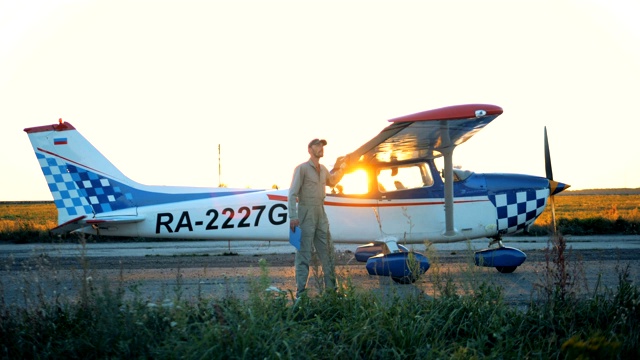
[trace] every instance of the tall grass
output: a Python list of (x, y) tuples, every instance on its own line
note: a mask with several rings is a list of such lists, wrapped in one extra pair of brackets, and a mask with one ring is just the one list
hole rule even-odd
[(38, 296), (26, 306), (13, 306), (2, 301), (0, 305), (0, 357), (4, 359), (25, 358), (146, 358), (168, 359), (181, 358), (251, 359), (256, 358), (317, 359), (470, 358), (627, 358), (639, 358), (640, 347), (640, 291), (632, 281), (628, 267), (619, 268), (618, 287), (596, 291), (586, 298), (556, 296), (559, 288), (551, 287), (549, 296), (536, 299), (524, 308), (505, 305), (501, 288), (480, 282), (472, 275), (468, 289), (463, 291), (445, 274), (441, 273), (432, 293), (379, 293), (361, 289), (345, 278), (338, 293), (322, 293), (314, 297), (303, 297), (299, 303), (292, 302), (292, 294), (280, 291), (265, 291), (270, 285), (269, 267), (264, 260), (260, 262), (260, 275), (252, 281), (248, 297), (239, 297), (229, 292), (217, 296), (200, 294), (192, 299), (184, 296), (178, 270), (174, 293), (156, 301), (139, 296), (125, 297), (123, 277), (114, 284), (90, 277), (89, 264), (83, 266), (79, 296), (72, 298)]
[(57, 211), (55, 205), (50, 202), (18, 202), (14, 203), (0, 203), (0, 241), (10, 241), (18, 243), (25, 242), (50, 241), (49, 231), (57, 225)]

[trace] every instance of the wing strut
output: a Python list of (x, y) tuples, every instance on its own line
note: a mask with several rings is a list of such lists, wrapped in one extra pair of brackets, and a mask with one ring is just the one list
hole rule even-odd
[(446, 226), (444, 236), (453, 236), (457, 234), (454, 226), (454, 210), (453, 208), (454, 204), (453, 197), (454, 199), (453, 186), (453, 163), (452, 158), (454, 147), (452, 147), (442, 152), (444, 157), (444, 181), (445, 189), (444, 187), (445, 207), (445, 216)]
[(455, 144), (451, 140), (449, 129), (449, 123), (446, 121), (441, 121), (440, 125), (441, 127), (442, 138), (441, 138), (443, 147), (441, 151), (444, 158), (444, 183), (445, 187), (444, 191), (445, 203), (445, 226), (446, 224), (444, 235), (447, 236), (453, 236), (457, 234), (454, 225), (454, 202), (453, 179), (453, 152), (455, 148)]

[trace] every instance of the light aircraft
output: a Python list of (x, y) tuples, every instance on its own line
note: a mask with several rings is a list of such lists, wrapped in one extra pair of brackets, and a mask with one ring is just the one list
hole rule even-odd
[[(569, 187), (553, 180), (545, 128), (546, 177), (517, 174), (482, 174), (453, 168), (453, 150), (467, 140), (504, 112), (499, 106), (484, 104), (468, 104), (435, 109), (393, 119), (378, 135), (346, 156), (349, 160), (343, 179), (336, 187), (327, 190), (325, 206), (333, 242), (359, 244), (354, 257), (366, 263), (370, 274), (389, 276), (399, 283), (412, 283), (430, 267), (425, 256), (407, 249), (406, 244), (443, 243), (485, 238), (489, 239), (489, 247), (474, 254), (477, 265), (494, 267), (502, 273), (512, 272), (525, 261), (526, 255), (518, 249), (503, 246), (501, 236), (525, 230), (544, 211), (549, 198)], [(61, 121), (57, 124), (25, 128), (52, 194), (58, 213), (58, 225), (52, 233), (78, 232), (112, 236), (190, 239), (287, 241), (289, 230), (287, 204), (288, 190), (268, 190), (229, 188), (204, 188), (143, 185), (128, 178), (83, 137), (71, 124)], [(433, 160), (444, 157), (444, 167), (441, 174)], [(334, 167), (340, 167), (345, 158), (339, 158)]]

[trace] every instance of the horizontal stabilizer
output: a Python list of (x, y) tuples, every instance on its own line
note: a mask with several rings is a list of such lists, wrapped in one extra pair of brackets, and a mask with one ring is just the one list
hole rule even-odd
[(71, 232), (87, 226), (109, 224), (107, 225), (116, 224), (127, 224), (139, 222), (143, 221), (145, 218), (142, 216), (115, 216), (98, 218), (94, 218), (86, 220), (86, 215), (83, 215), (58, 226), (50, 231), (54, 234), (63, 234)]
[(86, 224), (90, 225), (99, 224), (127, 224), (140, 222), (146, 219), (142, 216), (114, 216), (110, 217), (103, 217), (86, 220)]
[(84, 223), (80, 223), (85, 217), (86, 219), (86, 215), (83, 215), (68, 221), (56, 227), (51, 230), (51, 233), (56, 235), (68, 233), (83, 227), (86, 226)]

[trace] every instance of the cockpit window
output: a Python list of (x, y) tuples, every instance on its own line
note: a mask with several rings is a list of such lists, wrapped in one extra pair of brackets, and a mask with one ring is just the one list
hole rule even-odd
[(433, 185), (433, 179), (428, 167), (423, 163), (415, 164), (399, 166), (395, 166), (379, 169), (377, 177), (378, 188), (380, 192), (386, 192), (418, 188)]

